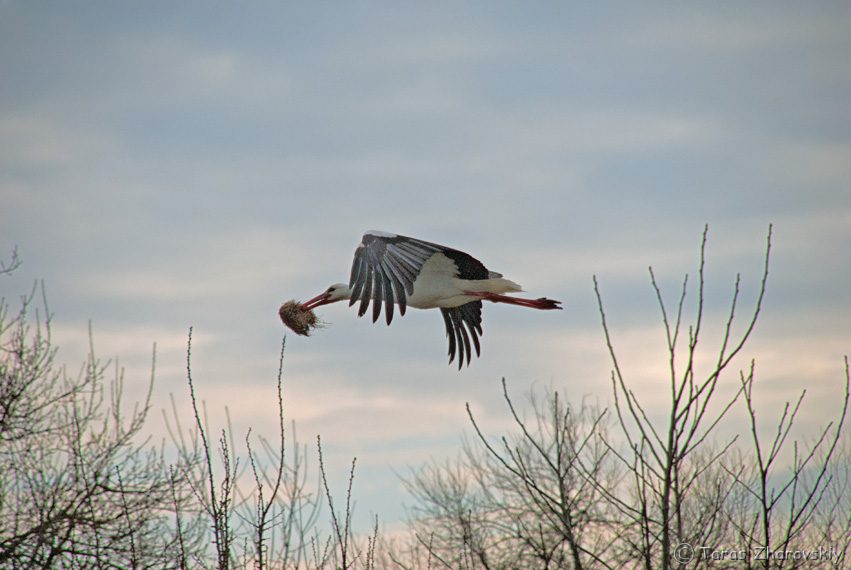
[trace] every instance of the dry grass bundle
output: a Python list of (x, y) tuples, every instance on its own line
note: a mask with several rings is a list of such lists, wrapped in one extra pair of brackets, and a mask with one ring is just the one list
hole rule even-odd
[(283, 323), (299, 336), (309, 336), (314, 329), (323, 327), (325, 325), (316, 315), (313, 310), (305, 310), (303, 304), (294, 300), (290, 300), (282, 305), (279, 310), (279, 315)]

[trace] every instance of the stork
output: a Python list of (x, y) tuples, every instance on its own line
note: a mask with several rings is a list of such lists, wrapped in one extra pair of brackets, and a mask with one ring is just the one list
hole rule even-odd
[(449, 346), (449, 364), (453, 362), (459, 349), (458, 369), (462, 368), (465, 357), (468, 367), (472, 356), (472, 347), (480, 356), (481, 314), (483, 300), (544, 310), (561, 309), (560, 302), (546, 298), (524, 299), (505, 295), (523, 291), (516, 282), (503, 278), (502, 274), (489, 270), (478, 260), (464, 252), (414, 238), (378, 231), (368, 231), (355, 251), (348, 285), (341, 283), (331, 285), (326, 291), (303, 304), (302, 309), (307, 311), (326, 304), (348, 300), (350, 307), (359, 301), (358, 316), (363, 317), (372, 301), (372, 322), (378, 321), (383, 304), (387, 325), (391, 323), (394, 313), (394, 305), (398, 305), (400, 315), (404, 315), (407, 307), (422, 309), (440, 308), (445, 323)]

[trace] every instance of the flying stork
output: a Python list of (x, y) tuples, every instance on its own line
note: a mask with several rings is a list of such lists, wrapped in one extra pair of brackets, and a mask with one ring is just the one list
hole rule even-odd
[(414, 238), (378, 231), (368, 231), (363, 237), (355, 252), (348, 285), (341, 283), (331, 285), (327, 290), (302, 305), (304, 311), (339, 301), (349, 300), (349, 307), (359, 302), (358, 317), (365, 315), (371, 300), (373, 322), (378, 321), (383, 303), (387, 325), (391, 323), (394, 313), (394, 304), (398, 305), (400, 314), (404, 315), (408, 306), (420, 309), (441, 308), (449, 344), (449, 364), (454, 361), (456, 350), (460, 350), (458, 365), (460, 371), (465, 358), (469, 367), (472, 354), (470, 336), (478, 357), (480, 353), (480, 345), (482, 300), (511, 304), (543, 310), (561, 309), (560, 302), (546, 298), (526, 299), (511, 297), (504, 294), (523, 292), (518, 284), (503, 278), (502, 274), (489, 270), (478, 260), (464, 252)]

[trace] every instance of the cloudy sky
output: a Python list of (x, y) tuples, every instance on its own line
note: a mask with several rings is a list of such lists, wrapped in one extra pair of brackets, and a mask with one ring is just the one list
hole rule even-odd
[(0, 2), (0, 252), (6, 260), (16, 245), (24, 265), (11, 277), (0, 277), (0, 294), (13, 302), (44, 279), (60, 360), (75, 372), (86, 355), (89, 320), (97, 353), (124, 366), (128, 394), (141, 394), (149, 377), (152, 346), (158, 347), (154, 407), (147, 429), (160, 438), (170, 393), (187, 414), (186, 340), (193, 326), (193, 375), (214, 429), (222, 427), (227, 405), (239, 440), (248, 428), (274, 436), (276, 375), (283, 330), (276, 308), (290, 298), (305, 300), (348, 276), (352, 253), (364, 231), (378, 228), (460, 248), (524, 286), (530, 296), (563, 300), (563, 312), (541, 312), (499, 305), (485, 306), (482, 357), (460, 372), (448, 365), (442, 318), (437, 311), (412, 311), (389, 327), (362, 319), (342, 304), (321, 309), (329, 326), (311, 338), (287, 337), (284, 371), (285, 414), (311, 452), (320, 433), (334, 484), (342, 485), (352, 457), (357, 457), (356, 495), (361, 522), (376, 514), (390, 527), (403, 519), (406, 496), (399, 478), (411, 468), (454, 455), (468, 429), (467, 401), (488, 433), (498, 434), (510, 425), (499, 383), (504, 376), (519, 403), (530, 388), (562, 390), (573, 401), (611, 402), (608, 359), (591, 278), (596, 275), (623, 370), (649, 407), (664, 415), (665, 339), (647, 269), (652, 265), (667, 302), (674, 304), (685, 273), (696, 276), (703, 227), (708, 223), (706, 355), (718, 347), (737, 272), (742, 275), (740, 317), (746, 317), (756, 298), (769, 224), (774, 224), (770, 278), (761, 321), (723, 386), (734, 389), (738, 370), (756, 358), (758, 397), (769, 427), (783, 402), (808, 389), (801, 430), (812, 432), (836, 411), (843, 384), (843, 356), (851, 350), (851, 8), (845, 2), (582, 3), (454, 2), (202, 3)]

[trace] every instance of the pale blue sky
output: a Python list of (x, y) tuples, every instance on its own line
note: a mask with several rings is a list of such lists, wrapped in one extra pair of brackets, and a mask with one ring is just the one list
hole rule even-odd
[[(40, 278), (46, 283), (60, 360), (74, 369), (84, 356), (89, 318), (99, 353), (125, 365), (128, 391), (145, 385), (152, 343), (158, 343), (156, 407), (165, 407), (169, 391), (186, 406), (185, 345), (188, 328), (194, 325), (194, 377), (215, 423), (228, 405), (238, 433), (274, 430), (274, 383), (282, 333), (276, 307), (290, 298), (305, 300), (348, 276), (351, 256), (364, 231), (379, 228), (463, 249), (524, 286), (530, 296), (562, 299), (565, 311), (545, 313), (504, 306), (485, 306), (482, 357), (460, 372), (446, 364), (446, 341), (439, 313), (411, 311), (390, 328), (361, 319), (341, 304), (320, 311), (331, 326), (308, 339), (289, 337), (285, 367), (285, 414), (297, 422), (300, 440), (311, 445), (320, 433), (339, 482), (353, 456), (358, 456), (358, 516), (375, 513), (390, 526), (402, 518), (405, 495), (395, 472), (454, 454), (467, 427), (465, 401), (495, 433), (509, 424), (499, 385), (503, 375), (518, 398), (533, 385), (562, 388), (577, 402), (585, 395), (607, 403), (609, 368), (592, 289), (592, 274), (598, 277), (616, 340), (638, 389), (653, 398), (664, 368), (664, 340), (646, 270), (652, 265), (672, 304), (685, 272), (695, 273), (703, 224), (709, 223), (707, 285), (712, 330), (718, 332), (737, 271), (743, 274), (743, 316), (756, 293), (768, 223), (774, 223), (773, 261), (764, 316), (738, 367), (754, 357), (767, 409), (808, 388), (807, 426), (814, 427), (833, 409), (842, 378), (842, 358), (851, 348), (851, 8), (847, 3), (727, 2), (692, 4), (613, 2), (246, 3), (162, 2), (128, 3), (0, 2), (0, 243), (6, 257), (16, 243), (25, 265), (11, 278), (0, 279), (0, 294), (14, 300)], [(163, 432), (158, 408), (148, 424), (153, 433)]]

